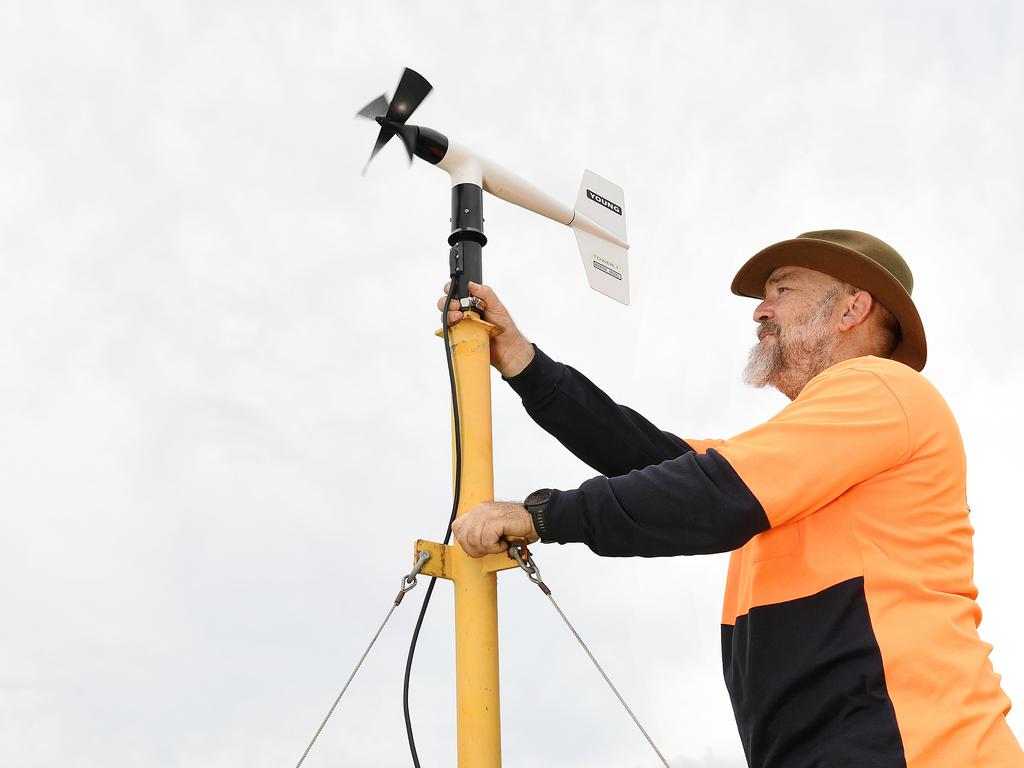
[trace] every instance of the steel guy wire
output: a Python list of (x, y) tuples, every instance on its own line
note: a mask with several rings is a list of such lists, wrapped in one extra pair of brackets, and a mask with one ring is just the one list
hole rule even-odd
[(526, 573), (531, 582), (537, 585), (548, 599), (612, 691), (658, 757), (665, 768), (672, 768), (668, 762), (618, 690), (570, 621), (552, 596), (551, 591), (543, 581), (538, 567), (524, 544), (510, 543), (509, 548), (510, 555)]
[(405, 594), (413, 589), (417, 584), (417, 576), (430, 556), (428, 552), (420, 550), (418, 554), (417, 561), (412, 571), (403, 577), (400, 590), (380, 626), (372, 638), (320, 725), (317, 729), (295, 767), (300, 768), (321, 733), (347, 690), (359, 669), (394, 612), (403, 599)]

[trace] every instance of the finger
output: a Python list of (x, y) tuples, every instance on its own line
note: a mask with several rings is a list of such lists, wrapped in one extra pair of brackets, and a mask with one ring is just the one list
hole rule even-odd
[(468, 287), (471, 293), (483, 299), (497, 300), (497, 296), (496, 293), (491, 286), (484, 284), (480, 284), (470, 281)]
[(501, 550), (496, 548), (498, 543), (501, 530), (500, 525), (495, 523), (495, 521), (491, 521), (490, 523), (483, 525), (480, 534), (480, 538), (479, 547), (484, 554), (490, 554)]
[(452, 529), (457, 541), (467, 555), (474, 557), (479, 557), (482, 553), (474, 539), (473, 528), (473, 520), (471, 516), (457, 518), (453, 523)]
[(474, 533), (473, 540), (474, 549), (477, 557), (490, 553), (493, 547), (492, 539), (495, 537), (492, 531), (493, 522), (489, 522), (488, 515), (482, 514), (477, 516), (478, 520)]
[(488, 553), (491, 554), (506, 552), (509, 547), (509, 542), (503, 537), (506, 532), (502, 527), (491, 531), (491, 537), (488, 543)]
[(498, 554), (503, 553), (508, 551), (509, 546), (508, 542), (500, 539), (494, 543), (489, 551), (489, 554)]
[(480, 526), (477, 515), (471, 515), (472, 519), (467, 525), (465, 533), (465, 547), (468, 554), (473, 557), (477, 557), (481, 555), (480, 536)]
[[(452, 299), (449, 305), (449, 310), (454, 310), (459, 309), (460, 305), (459, 300)], [(437, 310), (443, 310), (445, 300), (448, 296), (444, 296), (439, 298), (437, 302)]]
[(455, 325), (462, 320), (464, 316), (463, 312), (459, 311), (449, 311), (447, 314), (448, 322), (449, 326)]
[[(472, 540), (470, 527), (463, 525), (456, 536), (456, 539), (464, 552), (471, 557), (475, 557), (475, 547)], [(453, 527), (453, 533), (455, 532), (454, 525)]]
[(442, 290), (447, 296), (447, 294), (450, 289), (451, 283), (450, 279), (449, 281), (445, 283)]
[(505, 536), (510, 534), (515, 535), (514, 527), (509, 524), (510, 521), (504, 516), (496, 516), (491, 518), (486, 527), (483, 544), (489, 554), (498, 553), (507, 551), (509, 544)]
[(481, 300), (485, 305), (490, 304), (493, 310), (500, 310), (503, 306), (495, 293), (491, 287), (486, 285), (470, 282), (468, 287), (471, 294)]

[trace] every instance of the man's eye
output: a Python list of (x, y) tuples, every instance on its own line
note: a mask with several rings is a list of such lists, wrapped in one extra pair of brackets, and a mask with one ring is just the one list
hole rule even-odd
[(782, 292), (787, 291), (790, 289), (786, 286), (780, 286), (777, 288), (777, 292), (781, 294)]

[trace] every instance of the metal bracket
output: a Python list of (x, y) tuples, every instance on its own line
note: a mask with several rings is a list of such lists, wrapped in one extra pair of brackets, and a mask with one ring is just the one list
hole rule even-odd
[(438, 578), (454, 580), (454, 563), (450, 546), (421, 539), (416, 542), (414, 550), (414, 556), (418, 556), (418, 551), (425, 551), (429, 553), (430, 557), (422, 569), (421, 573)]
[[(420, 551), (425, 551), (431, 555), (421, 570), (422, 574), (450, 580), (457, 580), (456, 570), (457, 554), (461, 554), (461, 548), (456, 545), (446, 545), (426, 540), (417, 540), (414, 550), (414, 560)], [(470, 559), (463, 555), (458, 560), (479, 564), (483, 573), (488, 573), (517, 568), (520, 566), (506, 552), (483, 556), (477, 559)]]

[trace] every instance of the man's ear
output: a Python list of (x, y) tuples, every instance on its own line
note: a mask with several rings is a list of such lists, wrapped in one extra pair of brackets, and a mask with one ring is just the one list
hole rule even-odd
[(874, 300), (870, 293), (860, 290), (847, 297), (844, 303), (844, 311), (839, 324), (840, 330), (848, 331), (865, 322), (870, 314), (874, 304)]

